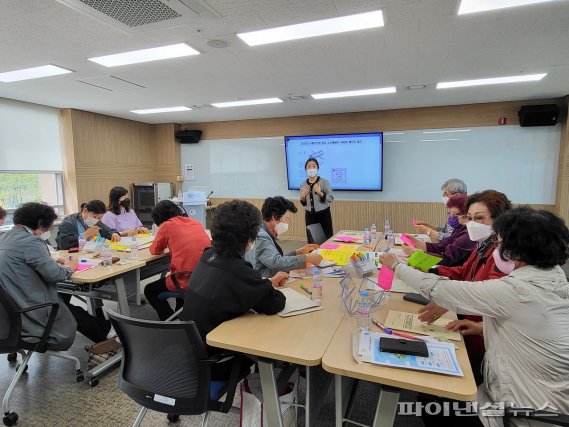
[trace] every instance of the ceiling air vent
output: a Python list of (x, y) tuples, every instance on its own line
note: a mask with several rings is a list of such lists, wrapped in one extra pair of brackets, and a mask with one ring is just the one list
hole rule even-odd
[(195, 21), (201, 18), (217, 18), (221, 16), (202, 0), (81, 0), (57, 0), (58, 2), (98, 21), (110, 25), (123, 31), (132, 32), (153, 30), (167, 26), (171, 27), (185, 24), (191, 21)]

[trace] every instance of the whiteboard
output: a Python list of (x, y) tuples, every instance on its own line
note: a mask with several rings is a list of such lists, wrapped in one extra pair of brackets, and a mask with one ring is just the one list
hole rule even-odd
[[(384, 132), (383, 160), (383, 191), (337, 191), (333, 193), (337, 200), (349, 200), (419, 202), (441, 201), (441, 196), (440, 185), (449, 178), (461, 178), (467, 183), (469, 193), (491, 188), (502, 191), (515, 203), (542, 204), (555, 204), (558, 163), (561, 135), (561, 125), (547, 127), (496, 126), (452, 129), (435, 129), (389, 132)], [(196, 189), (209, 192), (214, 191), (211, 197), (228, 198), (261, 198), (278, 195), (293, 199), (299, 198), (298, 192), (287, 189), (284, 137), (248, 138), (201, 141), (197, 144), (182, 145), (181, 150), (182, 171), (185, 164), (195, 163), (195, 180), (183, 182), (184, 191)]]

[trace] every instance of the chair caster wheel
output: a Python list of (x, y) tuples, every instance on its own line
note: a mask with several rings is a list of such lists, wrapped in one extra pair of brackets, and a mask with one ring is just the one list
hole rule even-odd
[(83, 382), (84, 380), (84, 374), (82, 370), (77, 370), (76, 373), (76, 381), (79, 382)]
[[(28, 365), (26, 365), (22, 373), (26, 373), (28, 369)], [(21, 366), (21, 364), (19, 364), (16, 366), (16, 370), (19, 370)]]
[(5, 415), (3, 419), (3, 422), (5, 426), (10, 426), (15, 425), (19, 417), (17, 413), (15, 412), (10, 412)]
[(178, 421), (180, 417), (180, 415), (178, 414), (167, 414), (167, 418), (169, 422), (173, 422), (174, 423)]
[(8, 362), (13, 363), (17, 361), (17, 353), (9, 353), (7, 356), (7, 358)]
[(98, 385), (99, 383), (99, 379), (96, 377), (92, 377), (88, 382), (88, 384), (92, 387), (94, 387)]

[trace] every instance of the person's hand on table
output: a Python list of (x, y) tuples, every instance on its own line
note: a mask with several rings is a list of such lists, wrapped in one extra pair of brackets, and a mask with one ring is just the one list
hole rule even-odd
[(65, 265), (65, 260), (66, 262), (65, 258), (57, 258), (56, 261), (58, 264)]
[(460, 331), (461, 335), (465, 336), (466, 335), (483, 335), (483, 322), (477, 322), (465, 319), (462, 320), (456, 320), (452, 321), (447, 325), (447, 329), (454, 331)]
[(149, 234), (149, 230), (145, 227), (139, 227), (137, 231), (138, 234)]
[(385, 267), (392, 269), (393, 265), (398, 261), (398, 259), (394, 254), (388, 253), (383, 253), (379, 255), (379, 262)]
[(89, 227), (83, 234), (85, 238), (85, 239), (89, 239), (98, 236), (100, 227), (96, 226), (91, 226), (93, 227)]
[(418, 311), (419, 315), (419, 320), (426, 323), (430, 324), (435, 321), (447, 312), (448, 310), (444, 308), (439, 306), (435, 303), (431, 301), (426, 305)]
[(296, 254), (299, 255), (303, 254), (307, 254), (319, 248), (320, 246), (316, 244), (307, 244), (296, 250)]
[(126, 237), (132, 236), (136, 236), (138, 233), (136, 229), (129, 229), (131, 230), (126, 230), (120, 233), (121, 236)]
[(113, 233), (111, 239), (112, 242), (120, 242), (121, 238), (120, 234), (118, 233)]
[(278, 272), (271, 278), (270, 279), (274, 287), (281, 287), (285, 284), (289, 277), (289, 274), (285, 272)]
[(407, 244), (403, 244), (402, 249), (405, 253), (407, 256), (411, 256), (417, 249)]
[(323, 258), (322, 257), (320, 254), (313, 253), (309, 253), (305, 255), (307, 264), (308, 263), (310, 263), (316, 266), (319, 266)]
[(77, 269), (79, 261), (76, 257), (69, 257), (68, 259), (64, 260), (64, 265), (70, 268), (74, 271)]
[(429, 235), (429, 232), (432, 232), (433, 230), (434, 229), (425, 225), (415, 225), (414, 228), (417, 233), (425, 234)]

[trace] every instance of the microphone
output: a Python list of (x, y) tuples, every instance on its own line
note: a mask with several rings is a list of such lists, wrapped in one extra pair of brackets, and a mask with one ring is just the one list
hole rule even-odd
[(212, 203), (209, 199), (209, 197), (214, 193), (213, 189), (206, 198), (207, 202), (207, 206), (211, 206), (212, 204)]

